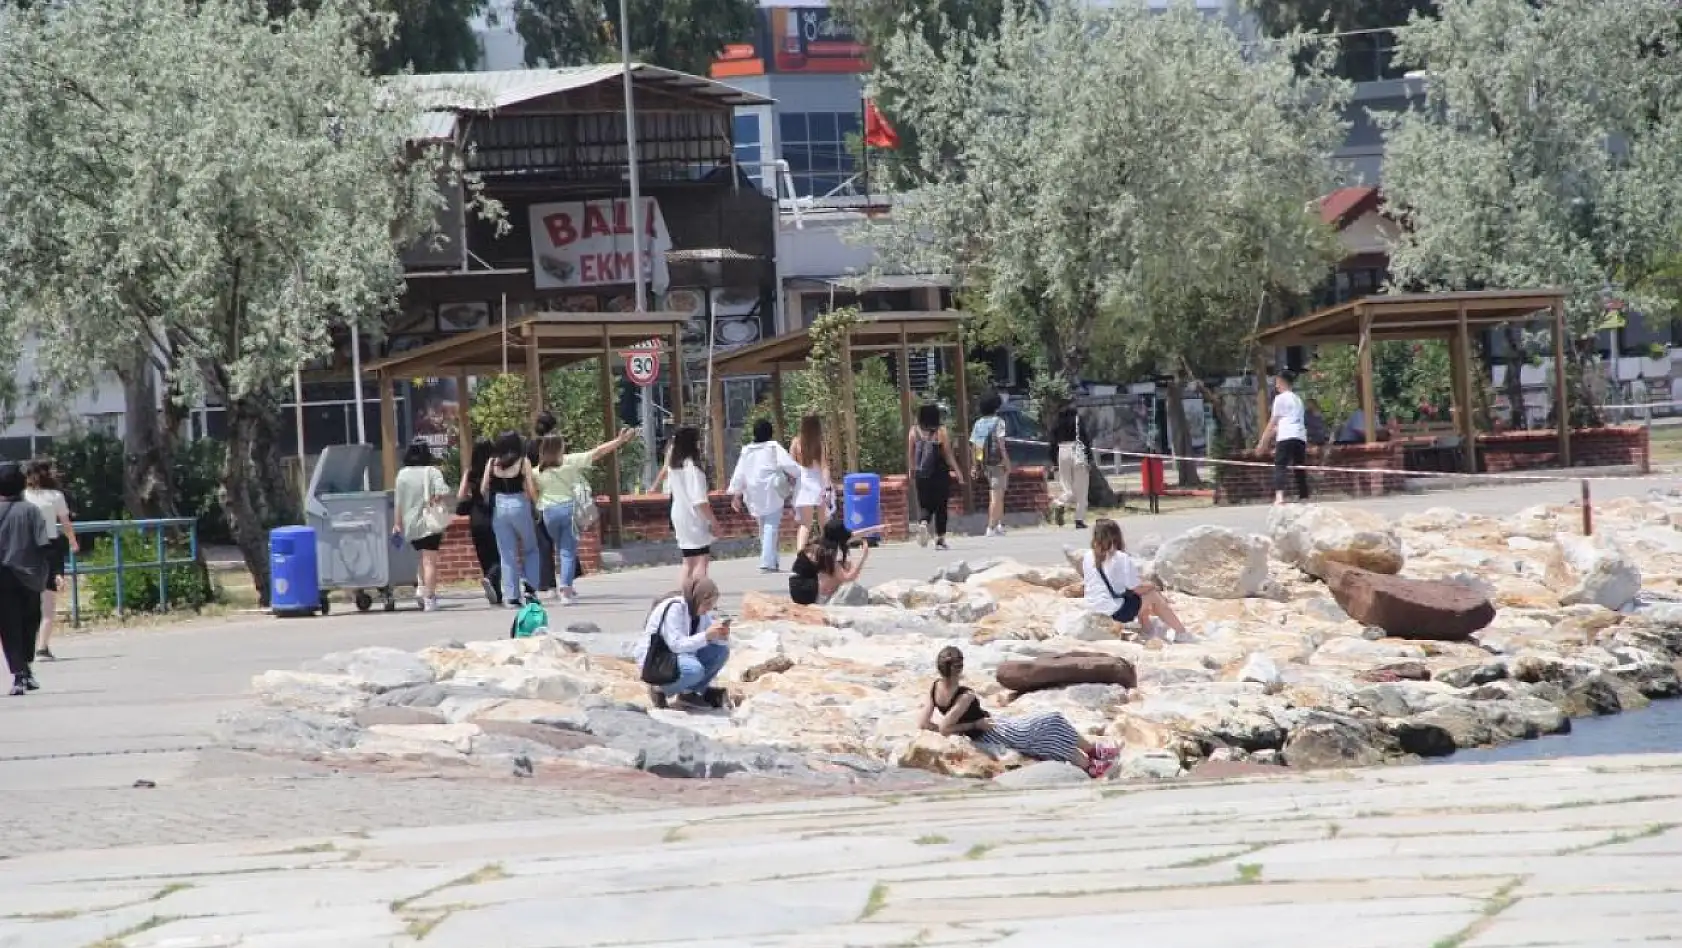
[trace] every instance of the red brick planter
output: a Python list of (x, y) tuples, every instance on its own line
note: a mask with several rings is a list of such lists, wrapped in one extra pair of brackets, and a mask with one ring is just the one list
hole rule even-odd
[[(621, 501), (624, 541), (628, 546), (643, 543), (673, 543), (674, 535), (670, 520), (670, 496), (665, 494), (624, 496)], [(451, 583), (474, 580), (480, 575), (466, 517), (457, 517), (447, 532), (441, 553), (440, 582)], [(1006, 513), (1045, 513), (1050, 503), (1043, 467), (1022, 467), (1013, 471), (1006, 497)], [(906, 540), (909, 535), (909, 519), (907, 478), (900, 474), (882, 477), (882, 501), (886, 540)], [(748, 513), (733, 511), (728, 494), (717, 490), (710, 495), (711, 506), (722, 527), (720, 539), (748, 538), (758, 536), (758, 524)], [(602, 569), (601, 526), (580, 538), (579, 557), (588, 572)], [(987, 500), (985, 485), (972, 488), (972, 510), (984, 511)], [(788, 509), (783, 518), (783, 536), (792, 538), (796, 529), (793, 512)], [(954, 514), (962, 512), (962, 487), (954, 479), (952, 507)], [(606, 497), (598, 498), (605, 519), (608, 513)]]

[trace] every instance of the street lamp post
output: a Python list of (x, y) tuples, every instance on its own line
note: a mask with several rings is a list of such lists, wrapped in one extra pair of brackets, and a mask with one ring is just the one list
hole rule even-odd
[[(627, 0), (619, 0), (620, 21), (619, 36), (621, 48), (630, 207), (630, 221), (632, 230), (635, 310), (639, 314), (647, 312), (647, 292), (644, 273), (643, 230), (640, 185), (640, 173), (637, 149), (637, 127), (634, 100)], [(641, 386), (640, 417), (645, 454), (644, 473), (644, 489), (651, 488), (657, 475), (655, 423), (651, 386)], [(672, 352), (672, 359), (682, 358), (681, 352)], [(605, 352), (603, 358), (611, 357)]]

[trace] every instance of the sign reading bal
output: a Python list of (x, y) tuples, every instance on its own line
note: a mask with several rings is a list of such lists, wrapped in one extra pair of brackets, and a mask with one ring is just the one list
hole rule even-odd
[[(635, 261), (629, 200), (621, 198), (532, 205), (529, 210), (534, 262), (534, 283), (538, 289), (562, 289), (629, 284), (634, 282)], [(644, 277), (655, 293), (664, 292), (669, 280), (665, 255), (672, 243), (657, 201), (653, 198), (642, 198), (642, 241)]]

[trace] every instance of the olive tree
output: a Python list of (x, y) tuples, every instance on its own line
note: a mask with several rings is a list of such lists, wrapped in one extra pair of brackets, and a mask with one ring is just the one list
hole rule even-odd
[(1391, 212), (1405, 224), (1390, 253), (1395, 282), (1412, 287), (1453, 289), (1559, 287), (1571, 291), (1568, 303), (1572, 417), (1579, 425), (1599, 419), (1589, 382), (1595, 328), (1604, 316), (1609, 286), (1649, 315), (1670, 314), (1668, 267), (1676, 256), (1682, 216), (1682, 115), (1674, 107), (1682, 93), (1682, 43), (1673, 2), (1662, 0), (1441, 0), (1437, 19), (1419, 19), (1403, 34), (1399, 55), (1424, 84), (1424, 101), (1387, 119), (1385, 189)]
[[(329, 324), (350, 314), (383, 313), (402, 290), (399, 246), (428, 230), (442, 202), (438, 182), (453, 161), (443, 151), (410, 147), (420, 110), (369, 74), (367, 32), (391, 27), (354, 2), (330, 2), (271, 23), (262, 4), (230, 0), (82, 0), (0, 11), (0, 139), (9, 145), (0, 178), (0, 334), (15, 345), (26, 332), (37, 338), (36, 360), (44, 385), (75, 388), (103, 365), (161, 378), (175, 400), (205, 397), (226, 407), (229, 431), (220, 488), (231, 532), (266, 602), (266, 528), (291, 512), (277, 445), (283, 425), (278, 402), (293, 371), (330, 351)], [(150, 413), (131, 404), (129, 424), (146, 424)]]

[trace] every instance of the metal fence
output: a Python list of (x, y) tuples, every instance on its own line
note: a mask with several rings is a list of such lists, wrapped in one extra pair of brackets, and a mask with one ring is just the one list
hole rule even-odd
[[(196, 564), (198, 559), (197, 518), (161, 518), (151, 520), (97, 521), (77, 522), (73, 524), (79, 542), (83, 537), (107, 535), (112, 538), (113, 563), (106, 565), (94, 565), (79, 561), (74, 547), (69, 551), (65, 570), (70, 586), (71, 626), (79, 626), (81, 617), (80, 589), (82, 576), (115, 574), (115, 609), (118, 616), (124, 616), (126, 605), (126, 577), (134, 572), (156, 571), (159, 590), (159, 608), (168, 608), (168, 573), (172, 567)], [(150, 538), (153, 558), (131, 561), (126, 559), (124, 537), (138, 533), (143, 544)], [(170, 557), (166, 533), (172, 529), (185, 529), (188, 543), (187, 556)]]

